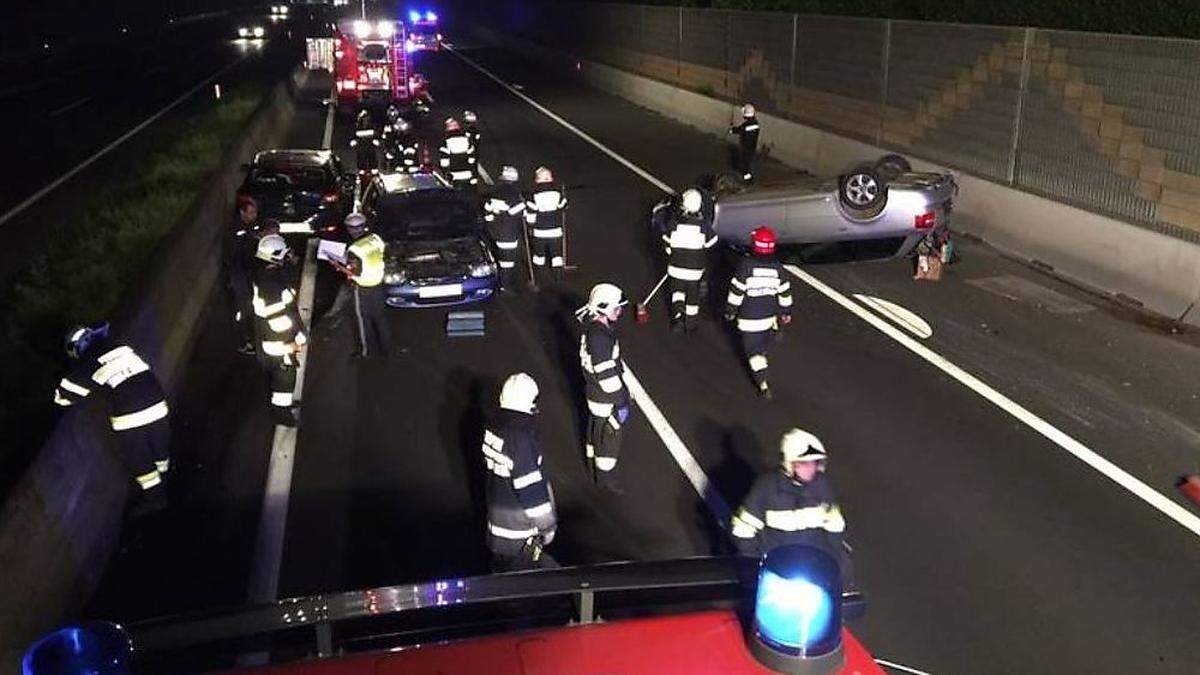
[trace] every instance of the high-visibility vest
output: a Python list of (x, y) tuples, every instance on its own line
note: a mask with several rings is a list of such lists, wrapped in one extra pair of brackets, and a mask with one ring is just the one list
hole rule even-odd
[(385, 242), (380, 236), (372, 233), (359, 238), (350, 245), (349, 252), (358, 257), (361, 262), (361, 272), (351, 278), (359, 285), (363, 287), (371, 287), (379, 285), (383, 280), (385, 269), (384, 253), (385, 249)]

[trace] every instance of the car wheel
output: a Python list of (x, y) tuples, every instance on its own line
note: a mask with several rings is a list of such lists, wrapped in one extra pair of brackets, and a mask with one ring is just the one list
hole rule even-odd
[(911, 172), (912, 168), (910, 162), (903, 156), (896, 154), (889, 154), (882, 157), (874, 163), (874, 169), (888, 180), (893, 179), (903, 174)]
[(886, 200), (887, 185), (882, 176), (872, 166), (863, 164), (858, 166), (842, 175), (839, 180), (839, 199), (842, 205), (854, 214), (860, 216), (877, 213)]

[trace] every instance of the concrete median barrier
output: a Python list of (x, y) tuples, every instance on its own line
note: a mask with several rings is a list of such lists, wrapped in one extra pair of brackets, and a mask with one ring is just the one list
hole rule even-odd
[[(33, 462), (0, 510), (0, 594), (8, 609), (0, 613), (0, 673), (20, 672), (19, 656), (33, 638), (67, 620), (81, 608), (93, 592), (118, 541), (129, 482), (114, 449), (109, 447), (111, 433), (100, 406), (94, 402), (68, 410), (62, 417)], [(294, 112), (295, 93), (302, 85), (303, 74), (272, 89), (215, 171), (201, 188), (185, 216), (160, 246), (155, 265), (147, 274), (139, 295), (130, 298), (117, 315), (113, 328), (145, 356), (166, 387), (169, 400), (177, 388), (203, 319), (205, 306), (218, 287), (221, 235), (231, 216), (233, 195), (242, 178), (241, 166), (259, 149), (270, 147), (281, 140)], [(128, 593), (166, 593), (165, 588), (129, 588)]]
[[(961, 188), (951, 225), (957, 230), (977, 237), (1010, 256), (1050, 268), (1054, 274), (1100, 294), (1139, 304), (1146, 310), (1200, 327), (1200, 246), (1128, 222), (1100, 215), (953, 169)], [(497, 45), (580, 77), (589, 85), (708, 133), (727, 138), (727, 127), (738, 118), (738, 105), (613, 67), (593, 62), (484, 29), (475, 30), (476, 39)], [(762, 127), (761, 146), (771, 157), (790, 165), (823, 175), (834, 174), (858, 162), (873, 159), (893, 151), (768, 114), (758, 114)], [(947, 170), (941, 166), (910, 156), (917, 170)]]

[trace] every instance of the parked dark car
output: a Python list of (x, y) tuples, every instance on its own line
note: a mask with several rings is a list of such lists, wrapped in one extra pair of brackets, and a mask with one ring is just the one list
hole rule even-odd
[(280, 223), (280, 232), (285, 235), (307, 235), (316, 233), (326, 238), (336, 238), (342, 234), (342, 222), (353, 206), (354, 175), (345, 172), (339, 159), (331, 151), (277, 149), (257, 152), (252, 163), (246, 166), (247, 174), (237, 194), (253, 197), (258, 203), (261, 219), (274, 219)]
[(381, 236), (387, 244), (385, 275), (389, 307), (425, 307), (464, 304), (488, 299), (495, 293), (497, 286), (497, 268), (475, 205), (470, 199), (434, 175), (397, 173), (377, 176), (364, 191), (362, 209), (372, 231)]

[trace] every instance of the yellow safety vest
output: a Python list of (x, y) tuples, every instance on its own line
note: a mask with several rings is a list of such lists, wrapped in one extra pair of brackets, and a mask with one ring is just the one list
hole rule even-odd
[(385, 244), (384, 240), (376, 234), (372, 233), (359, 238), (349, 246), (349, 252), (358, 257), (361, 262), (361, 273), (351, 278), (359, 285), (363, 287), (371, 287), (379, 285), (383, 280), (385, 269), (385, 262), (384, 258)]

